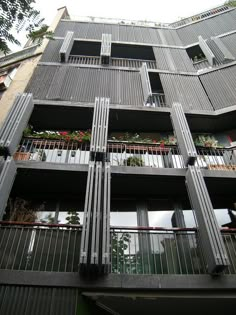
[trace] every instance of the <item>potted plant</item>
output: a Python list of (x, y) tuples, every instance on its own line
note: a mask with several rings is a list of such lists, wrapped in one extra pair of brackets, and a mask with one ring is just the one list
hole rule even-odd
[(139, 167), (144, 166), (144, 162), (143, 162), (142, 158), (135, 156), (131, 156), (129, 157), (125, 160), (124, 161), (124, 165), (129, 166), (137, 166)]

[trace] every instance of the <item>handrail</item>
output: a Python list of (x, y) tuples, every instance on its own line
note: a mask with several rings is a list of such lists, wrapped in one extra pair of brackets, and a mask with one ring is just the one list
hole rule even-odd
[[(163, 231), (184, 232), (196, 232), (199, 230), (196, 228), (171, 228), (157, 227), (153, 227), (135, 226), (137, 227), (132, 226), (128, 227), (129, 226), (111, 226), (110, 229), (115, 230), (127, 230), (148, 231)], [(224, 233), (225, 232), (227, 232), (236, 233), (236, 228), (220, 228), (220, 231)]]
[(0, 225), (7, 225), (28, 226), (51, 227), (61, 227), (72, 228), (76, 228), (81, 229), (82, 227), (82, 225), (74, 224), (58, 224), (34, 222), (29, 222), (11, 221), (0, 221)]

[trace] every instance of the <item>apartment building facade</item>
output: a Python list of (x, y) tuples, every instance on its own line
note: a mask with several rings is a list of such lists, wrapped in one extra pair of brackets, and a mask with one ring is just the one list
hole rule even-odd
[(70, 20), (66, 8), (60, 9), (54, 26), (56, 38), (48, 42), (37, 56), (33, 69), (19, 89), (15, 88), (12, 93), (20, 92), (11, 103), (5, 93), (1, 107), (8, 99), (7, 114), (0, 131), (0, 210), (1, 216), (0, 237), (0, 313), (39, 314), (129, 314), (186, 312), (199, 313), (204, 307), (218, 314), (232, 310), (235, 305), (236, 283), (236, 208), (235, 192), (236, 176), (236, 44), (236, 8), (225, 5), (171, 24), (144, 23), (131, 21), (110, 21), (93, 18), (87, 21)]

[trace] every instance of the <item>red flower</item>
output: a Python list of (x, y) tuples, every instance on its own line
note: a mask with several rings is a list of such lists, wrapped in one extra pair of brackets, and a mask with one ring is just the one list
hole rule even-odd
[(70, 136), (66, 136), (65, 140), (68, 141), (70, 141), (71, 140)]
[(61, 134), (59, 135), (65, 136), (69, 133), (67, 131), (58, 132)]
[(153, 143), (157, 143), (157, 139), (156, 141), (154, 138)]
[(163, 140), (160, 144), (160, 147), (163, 148), (165, 147), (165, 144)]

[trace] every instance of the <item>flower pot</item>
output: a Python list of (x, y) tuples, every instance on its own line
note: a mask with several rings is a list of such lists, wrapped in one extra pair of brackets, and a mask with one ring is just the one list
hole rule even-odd
[(30, 153), (28, 152), (16, 152), (13, 157), (14, 157), (15, 160), (24, 160), (22, 161), (26, 160), (29, 160), (30, 156)]

